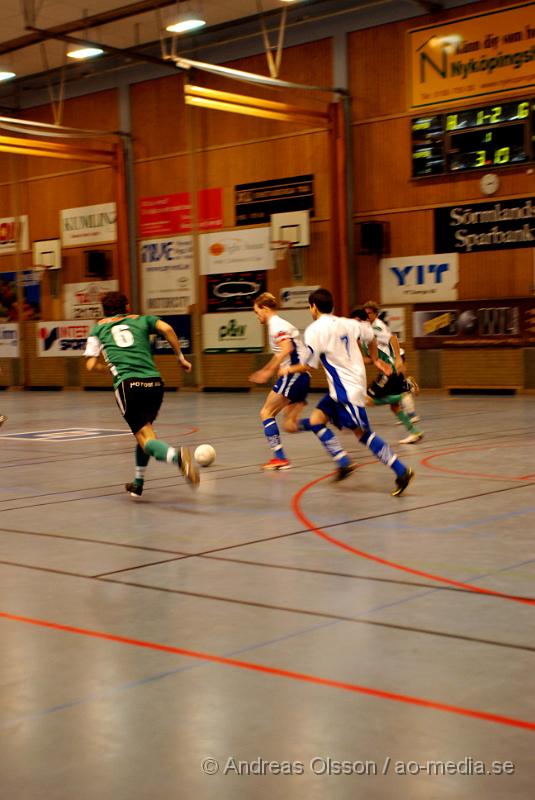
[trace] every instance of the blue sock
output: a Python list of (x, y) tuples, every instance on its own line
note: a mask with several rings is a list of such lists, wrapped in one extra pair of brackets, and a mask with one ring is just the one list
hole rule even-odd
[(392, 468), (398, 477), (402, 475), (406, 472), (407, 468), (398, 458), (393, 452), (389, 445), (385, 442), (374, 432), (368, 431), (363, 434), (359, 441), (365, 446), (383, 463)]
[(283, 449), (280, 438), (280, 434), (278, 426), (274, 418), (269, 418), (263, 421), (263, 427), (265, 435), (269, 445), (273, 452), (275, 458), (286, 459), (286, 456)]
[(303, 418), (298, 421), (298, 430), (301, 431), (311, 431), (312, 429), (311, 423), (309, 418)]
[(309, 426), (307, 429), (313, 431), (327, 451), (336, 462), (338, 467), (348, 467), (352, 463), (350, 458), (341, 445), (334, 433), (324, 425), (311, 425), (308, 419), (301, 422), (307, 422)]

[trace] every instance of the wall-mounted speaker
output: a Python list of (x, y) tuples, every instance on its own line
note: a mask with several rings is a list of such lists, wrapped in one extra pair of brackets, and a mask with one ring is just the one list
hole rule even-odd
[(381, 255), (390, 252), (390, 231), (388, 222), (366, 221), (358, 224), (360, 232), (358, 253), (365, 255)]
[(85, 252), (85, 260), (86, 258), (85, 269), (86, 277), (91, 278), (99, 279), (101, 280), (107, 278), (111, 275), (111, 252), (102, 250), (89, 250)]

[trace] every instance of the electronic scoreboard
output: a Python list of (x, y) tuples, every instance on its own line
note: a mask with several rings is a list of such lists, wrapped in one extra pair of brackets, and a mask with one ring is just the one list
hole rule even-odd
[(535, 161), (535, 98), (500, 103), (490, 106), (471, 108), (430, 116), (412, 118), (412, 176), (416, 178), (470, 170), (497, 168)]

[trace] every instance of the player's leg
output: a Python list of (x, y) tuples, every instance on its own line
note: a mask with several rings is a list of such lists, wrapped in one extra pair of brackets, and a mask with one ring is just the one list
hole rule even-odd
[(302, 411), (306, 407), (306, 402), (297, 402), (286, 405), (283, 412), (284, 416), (283, 428), (286, 432), (291, 433), (299, 432), (300, 429), (299, 424), (299, 418)]
[(423, 433), (417, 429), (411, 420), (404, 411), (401, 404), (401, 399), (398, 395), (396, 398), (390, 398), (394, 401), (390, 405), (391, 409), (394, 414), (410, 434), (399, 442), (405, 444), (410, 444), (415, 443), (421, 440), (423, 436)]
[(292, 379), (282, 393), (287, 397), (289, 403), (284, 409), (284, 421), (283, 426), (285, 431), (293, 433), (299, 432), (299, 418), (300, 414), (306, 405), (306, 400), (310, 386), (310, 377), (308, 373), (303, 373), (292, 376)]
[(132, 494), (141, 495), (143, 488), (145, 470), (151, 455), (158, 460), (177, 465), (182, 473), (191, 484), (195, 486), (199, 484), (199, 473), (187, 447), (175, 448), (158, 438), (152, 425), (158, 414), (163, 398), (163, 381), (156, 379), (127, 379), (120, 384), (115, 393), (118, 404), (137, 441), (136, 454), (136, 479), (125, 487)]
[(387, 443), (383, 440), (370, 428), (365, 408), (357, 408), (359, 419), (359, 426), (354, 431), (361, 444), (368, 448), (376, 458), (394, 471), (396, 475), (395, 488), (391, 495), (397, 496), (401, 494), (407, 486), (414, 474), (412, 469), (406, 467), (398, 458)]
[(326, 424), (330, 420), (340, 427), (336, 402), (326, 395), (312, 412), (309, 419), (301, 421), (301, 430), (311, 430), (317, 437), (336, 465), (337, 469), (335, 480), (342, 480), (354, 471), (357, 465), (353, 463), (350, 457), (341, 444), (338, 438)]
[(285, 396), (274, 391), (280, 382), (278, 382), (273, 389), (269, 392), (263, 405), (260, 411), (264, 434), (273, 454), (273, 458), (262, 467), (267, 470), (275, 470), (286, 469), (290, 467), (290, 463), (287, 458), (281, 442), (280, 432), (275, 417), (282, 409), (289, 405), (289, 401)]
[(0, 428), (7, 420), (7, 416), (3, 415), (0, 415)]

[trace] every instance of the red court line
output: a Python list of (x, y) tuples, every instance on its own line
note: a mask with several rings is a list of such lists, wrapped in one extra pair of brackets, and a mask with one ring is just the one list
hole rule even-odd
[[(529, 481), (533, 479), (535, 475), (517, 476), (508, 477), (503, 475), (499, 475), (473, 472), (454, 469), (450, 469), (429, 463), (434, 459), (440, 456), (469, 451), (480, 450), (494, 449), (498, 446), (496, 443), (490, 445), (472, 446), (468, 447), (454, 448), (436, 452), (429, 455), (421, 460), (421, 464), (433, 470), (449, 474), (478, 478), (484, 478), (503, 481)], [(499, 444), (499, 448), (508, 447), (518, 447), (517, 443)]]
[(297, 672), (216, 655), (107, 633), (23, 616), (0, 612), (0, 617), (9, 620), (79, 635), (101, 639), (117, 643), (179, 655), (186, 657), (257, 672), (273, 676), (334, 688), (387, 700), (419, 706), (434, 710), (456, 714), (494, 723), (535, 731), (535, 722), (510, 717), (478, 710), (466, 708), (408, 695), (399, 694), (304, 673)]
[[(312, 521), (307, 518), (300, 508), (300, 501), (305, 492), (317, 484), (331, 477), (334, 473), (329, 473), (306, 484), (292, 497), (292, 506), (294, 513), (303, 525), (313, 533), (330, 543), (355, 555), (404, 572), (438, 582), (464, 589), (474, 593), (486, 595), (530, 605), (535, 605), (535, 599), (511, 595), (497, 591), (465, 583), (430, 573), (388, 560), (368, 552), (355, 548), (341, 540), (337, 539), (314, 525)], [(360, 467), (374, 462), (367, 462)]]

